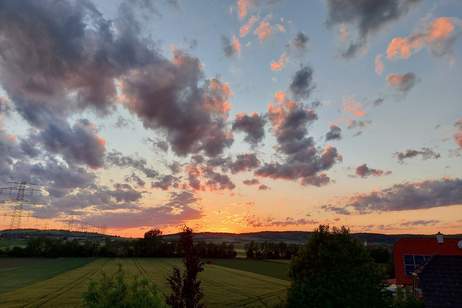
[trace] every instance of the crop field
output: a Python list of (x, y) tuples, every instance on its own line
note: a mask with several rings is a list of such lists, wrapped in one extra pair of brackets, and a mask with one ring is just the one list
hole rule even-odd
[(289, 260), (263, 260), (241, 259), (212, 259), (213, 264), (221, 266), (255, 273), (268, 276), (279, 279), (285, 280), (289, 280), (289, 274), (288, 276), (289, 267)]
[[(87, 288), (89, 281), (98, 277), (102, 271), (109, 274), (115, 272), (120, 263), (129, 276), (144, 276), (154, 283), (162, 293), (169, 294), (169, 289), (166, 280), (173, 266), (179, 266), (182, 262), (178, 259), (146, 258), (109, 259), (83, 260), (81, 266), (58, 274), (50, 278), (38, 279), (26, 285), (17, 284), (17, 287), (0, 289), (0, 307), (77, 307), (81, 305), (81, 295)], [(207, 264), (204, 271), (200, 275), (205, 295), (204, 300), (208, 307), (263, 307), (278, 303), (285, 297), (289, 281), (261, 273), (270, 271), (272, 265), (282, 265), (274, 262), (257, 261), (253, 262), (262, 262), (261, 268), (267, 268), (257, 273), (248, 270), (249, 264), (238, 267), (240, 263), (226, 264), (213, 259), (212, 264)], [(14, 278), (14, 272), (22, 270), (20, 265), (15, 268), (13, 259), (0, 259), (0, 270), (9, 268), (8, 275)], [(44, 271), (54, 265), (46, 260), (41, 260)], [(0, 282), (5, 277), (4, 272), (0, 272)], [(223, 261), (235, 261), (233, 260), (219, 260)], [(35, 261), (40, 263), (40, 259)]]

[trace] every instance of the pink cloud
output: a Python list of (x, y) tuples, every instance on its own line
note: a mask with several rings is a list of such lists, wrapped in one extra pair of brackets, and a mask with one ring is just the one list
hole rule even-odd
[(247, 35), (258, 20), (258, 17), (256, 16), (251, 16), (247, 21), (245, 24), (240, 27), (240, 37), (244, 37)]
[(242, 19), (247, 16), (250, 9), (255, 5), (254, 0), (237, 0), (237, 5), (239, 18)]
[(284, 52), (278, 59), (272, 62), (270, 66), (272, 71), (278, 71), (282, 70), (285, 66), (288, 60), (288, 56), (286, 52)]
[(269, 38), (272, 34), (272, 28), (269, 22), (265, 20), (262, 20), (255, 31), (255, 33), (258, 37), (260, 41), (261, 42), (262, 42)]
[(399, 57), (403, 59), (408, 59), (412, 54), (414, 52), (425, 46), (429, 47), (432, 53), (438, 55), (447, 54), (453, 42), (453, 34), (455, 33), (456, 25), (452, 19), (447, 17), (441, 17), (432, 21), (425, 30), (417, 33), (408, 37), (396, 37), (392, 39), (387, 48), (387, 59), (394, 59)]
[(239, 39), (234, 35), (233, 34), (231, 45), (233, 50), (239, 55), (240, 55), (241, 49), (241, 45)]
[(343, 108), (345, 112), (348, 112), (352, 114), (357, 117), (361, 117), (365, 116), (366, 112), (364, 110), (362, 105), (352, 97), (350, 97), (343, 100)]

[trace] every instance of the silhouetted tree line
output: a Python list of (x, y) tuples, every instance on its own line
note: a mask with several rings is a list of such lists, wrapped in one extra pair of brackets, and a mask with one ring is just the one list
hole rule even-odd
[[(13, 247), (12, 249), (0, 250), (0, 256), (19, 257), (183, 257), (185, 253), (184, 249), (180, 242), (171, 240), (167, 241), (163, 239), (159, 230), (154, 229), (145, 233), (144, 238), (138, 239), (115, 239), (107, 238), (101, 241), (91, 240), (70, 240), (47, 238), (38, 238), (30, 239), (25, 247)], [(194, 248), (198, 255), (203, 258), (234, 258), (236, 253), (232, 244), (223, 243), (219, 244), (202, 242), (196, 242)]]
[(267, 242), (267, 241), (259, 243), (252, 241), (250, 243), (245, 245), (246, 252), (247, 258), (252, 259), (291, 259), (297, 252), (299, 248), (299, 245), (293, 244), (287, 244), (283, 242), (276, 243), (274, 242)]

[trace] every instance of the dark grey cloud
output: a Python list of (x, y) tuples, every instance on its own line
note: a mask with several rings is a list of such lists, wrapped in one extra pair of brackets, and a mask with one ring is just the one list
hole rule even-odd
[[(227, 85), (215, 79), (203, 81), (200, 61), (181, 52), (177, 51), (175, 55), (174, 63), (168, 62), (149, 65), (132, 72), (123, 78), (123, 90), (128, 98), (126, 106), (141, 119), (145, 127), (155, 129), (160, 129), (164, 131), (173, 151), (178, 155), (186, 155), (190, 153), (197, 153), (202, 151), (209, 156), (215, 156), (220, 154), (233, 143), (233, 137), (226, 124), (227, 114), (229, 106), (228, 99), (230, 91)], [(170, 76), (167, 80), (164, 76)]]
[(416, 4), (421, 0), (376, 0), (372, 1), (368, 0), (326, 0), (328, 12), (327, 21), (328, 27), (345, 24), (351, 25), (356, 28), (358, 38), (354, 41), (350, 42), (350, 44), (342, 54), (346, 58), (350, 58), (356, 56), (359, 50), (367, 44), (368, 39), (389, 24), (399, 19), (403, 16)]
[(264, 184), (260, 184), (258, 188), (258, 190), (263, 190), (261, 191), (269, 190), (270, 188), (270, 187)]
[(391, 174), (391, 171), (386, 171), (378, 169), (371, 168), (366, 165), (368, 164), (363, 164), (357, 167), (355, 172), (357, 176), (364, 178), (371, 176), (380, 176), (387, 175)]
[(96, 177), (94, 173), (88, 171), (84, 168), (77, 166), (70, 166), (53, 158), (49, 158), (41, 157), (40, 162), (35, 162), (31, 161), (24, 155), (15, 156), (16, 152), (13, 156), (8, 156), (9, 164), (3, 168), (0, 162), (0, 171), (2, 171), (2, 177), (1, 181), (7, 181), (11, 180), (18, 181), (25, 181), (29, 183), (34, 183), (43, 186), (50, 195), (51, 198), (57, 198), (62, 197), (72, 192), (76, 189), (82, 189), (96, 185), (95, 184)]
[(222, 46), (225, 56), (229, 58), (239, 54), (239, 50), (235, 44), (234, 45), (230, 38), (224, 35), (221, 38), (222, 42)]
[(350, 215), (351, 213), (349, 210), (344, 207), (340, 206), (336, 206), (331, 204), (328, 204), (326, 205), (321, 206), (321, 207), (323, 210), (333, 212), (340, 215)]
[(93, 225), (104, 225), (108, 227), (119, 228), (141, 227), (148, 226), (150, 227), (155, 226), (178, 225), (187, 223), (187, 221), (201, 218), (203, 214), (201, 209), (194, 206), (199, 200), (192, 192), (186, 191), (180, 192), (172, 192), (167, 202), (154, 207), (140, 207), (130, 211), (105, 212), (84, 217), (83, 221)]
[(75, 193), (65, 195), (61, 197), (53, 198), (50, 203), (45, 206), (36, 206), (32, 205), (28, 207), (36, 217), (47, 218), (52, 218), (61, 217), (64, 215), (89, 215), (88, 212), (93, 213), (98, 213), (117, 210), (131, 210), (140, 209), (139, 202), (142, 197), (142, 193), (134, 189), (128, 184), (115, 183), (112, 188), (105, 186), (92, 186), (79, 190)]
[(401, 74), (391, 74), (387, 76), (387, 81), (390, 87), (397, 90), (402, 93), (405, 94), (411, 90), (416, 84), (418, 80), (415, 74), (411, 72), (400, 75)]
[(440, 154), (436, 152), (432, 149), (427, 147), (423, 147), (419, 150), (415, 149), (408, 149), (404, 151), (400, 152), (395, 152), (394, 155), (398, 160), (401, 164), (402, 163), (407, 159), (414, 158), (420, 156), (422, 160), (434, 159), (438, 159), (442, 156)]
[(368, 126), (373, 122), (369, 120), (353, 120), (348, 124), (347, 128), (350, 129), (362, 129)]
[[(255, 175), (277, 179), (300, 180), (301, 185), (308, 185), (321, 186), (329, 183), (330, 179), (323, 172), (329, 169), (338, 161), (342, 159), (336, 148), (328, 146), (323, 149), (319, 149), (316, 145), (313, 138), (308, 133), (308, 127), (317, 119), (317, 115), (314, 109), (308, 107), (300, 101), (295, 101), (285, 98), (281, 101), (277, 101), (269, 106), (268, 117), (272, 125), (274, 134), (277, 142), (277, 150), (281, 156), (279, 160), (264, 164), (255, 171)], [(293, 95), (297, 94), (298, 98), (307, 99), (312, 87), (312, 70), (305, 67), (295, 75), (294, 80), (291, 84)], [(307, 76), (307, 73), (309, 77), (300, 77), (299, 75)], [(296, 81), (301, 78), (304, 82)]]
[(172, 175), (164, 175), (157, 181), (151, 183), (151, 187), (155, 188), (159, 188), (163, 190), (167, 190), (173, 187), (177, 189), (178, 185), (180, 179), (179, 178)]
[(326, 141), (335, 140), (339, 140), (342, 138), (341, 133), (341, 128), (335, 125), (331, 125), (328, 132), (327, 132), (325, 137)]
[(204, 173), (204, 176), (206, 180), (205, 184), (208, 189), (211, 190), (226, 190), (224, 189), (233, 190), (235, 187), (235, 185), (231, 180), (228, 175), (219, 173), (215, 171), (210, 169), (206, 169)]
[(135, 157), (127, 156), (116, 150), (113, 150), (107, 154), (106, 159), (106, 163), (110, 166), (114, 166), (128, 168), (132, 168), (141, 172), (148, 178), (154, 178), (158, 176), (158, 172), (154, 169), (148, 166), (147, 161), (143, 158), (139, 158)]
[(248, 185), (255, 185), (260, 184), (259, 180), (255, 178), (251, 179), (248, 179), (243, 181), (243, 184)]
[(441, 222), (438, 220), (431, 219), (429, 220), (418, 220), (408, 221), (401, 223), (401, 226), (405, 227), (420, 226), (424, 226), (435, 225)]
[(292, 44), (295, 48), (303, 50), (305, 50), (309, 41), (309, 37), (304, 33), (302, 32), (298, 32), (292, 42)]
[(234, 174), (245, 171), (250, 171), (259, 167), (261, 163), (259, 159), (257, 157), (255, 153), (247, 153), (245, 154), (238, 154), (235, 159), (235, 160), (227, 164), (226, 167), (227, 168)]
[(122, 129), (127, 128), (131, 125), (131, 122), (125, 118), (121, 116), (120, 115), (117, 119), (117, 120), (114, 125), (114, 127)]
[(154, 148), (156, 150), (160, 150), (163, 152), (168, 152), (169, 148), (169, 143), (163, 140), (151, 138), (147, 138), (147, 142), (151, 144)]
[(373, 105), (374, 107), (378, 107), (378, 106), (382, 105), (385, 100), (384, 98), (378, 98), (373, 101)]
[(42, 130), (39, 134), (34, 137), (47, 151), (52, 153), (61, 154), (66, 161), (71, 164), (85, 164), (92, 168), (97, 168), (102, 167), (104, 163), (105, 147), (105, 140), (98, 136), (95, 125), (84, 119), (78, 120), (71, 128), (66, 121), (60, 119), (56, 119), (48, 123), (47, 127)]
[(324, 209), (329, 210), (342, 208), (347, 212), (354, 212), (362, 214), (373, 212), (400, 211), (425, 209), (455, 205), (462, 205), (462, 179), (454, 178), (444, 178), (437, 180), (430, 180), (419, 182), (408, 182), (391, 186), (391, 187), (365, 194), (361, 194), (350, 197), (343, 207), (338, 206), (330, 207), (328, 206)]
[(144, 187), (146, 183), (143, 179), (136, 174), (137, 173), (132, 172), (132, 174), (128, 176), (125, 177), (125, 181), (128, 182), (134, 183), (139, 187)]
[(254, 146), (261, 142), (265, 135), (265, 131), (264, 126), (265, 128), (266, 121), (265, 117), (256, 113), (249, 115), (241, 113), (237, 114), (232, 126), (233, 131), (240, 131), (246, 133), (244, 140)]
[(290, 85), (290, 90), (296, 100), (300, 100), (307, 99), (315, 87), (313, 83), (313, 73), (312, 69), (308, 66), (303, 66), (296, 72)]
[(225, 127), (229, 105), (227, 101), (231, 90), (217, 79), (208, 80), (204, 78), (201, 65), (198, 59), (177, 50), (172, 61), (161, 55), (150, 40), (140, 36), (142, 32), (135, 12), (139, 7), (123, 2), (114, 20), (106, 20), (90, 1), (62, 1), (46, 0), (38, 2), (32, 0), (18, 1), (6, 0), (0, 3), (0, 33), (2, 40), (0, 51), (0, 81), (21, 116), (38, 129), (46, 128), (51, 121), (57, 118), (65, 119), (85, 109), (91, 109), (103, 114), (113, 111), (117, 101), (116, 80), (120, 84), (124, 105), (141, 119), (145, 127), (163, 131), (176, 154), (181, 155), (203, 151), (210, 156), (218, 155), (233, 142), (232, 133)]
[(235, 188), (235, 184), (231, 180), (228, 175), (219, 172), (215, 170), (218, 166), (224, 171), (228, 170), (227, 164), (231, 162), (230, 158), (217, 158), (206, 161), (200, 156), (192, 157), (192, 163), (186, 166), (189, 187), (195, 190), (199, 190), (203, 191), (207, 190), (211, 191), (222, 190), (232, 190)]
[[(107, 111), (115, 97), (116, 93), (113, 80), (119, 68), (111, 64), (112, 57), (116, 56), (115, 50), (107, 50), (108, 43), (112, 45), (114, 39), (110, 29), (110, 23), (102, 18), (90, 1), (60, 2), (48, 0), (38, 2), (29, 0), (19, 2), (7, 0), (0, 3), (0, 32), (3, 39), (0, 53), (2, 72), (0, 79), (3, 86), (16, 106), (19, 113), (32, 124), (39, 126), (47, 123), (47, 114), (64, 115), (75, 109), (90, 106), (102, 111)], [(68, 91), (76, 92), (73, 99), (69, 98)], [(85, 20), (91, 21), (92, 27), (87, 27)]]
[(298, 225), (310, 225), (317, 224), (320, 222), (312, 219), (300, 218), (286, 217), (285, 219), (279, 220), (269, 217), (265, 219), (262, 219), (255, 216), (249, 216), (245, 219), (248, 225), (254, 227), (284, 227)]

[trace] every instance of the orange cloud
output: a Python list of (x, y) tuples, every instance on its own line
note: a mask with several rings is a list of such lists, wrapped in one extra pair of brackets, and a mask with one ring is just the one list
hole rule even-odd
[(234, 35), (233, 34), (231, 45), (233, 50), (239, 55), (240, 55), (241, 49), (241, 47), (239, 39)]
[(462, 132), (459, 132), (455, 134), (454, 137), (454, 138), (456, 142), (459, 146), (460, 147), (462, 148)]
[(237, 0), (238, 16), (239, 14), (240, 19), (242, 19), (247, 16), (248, 12), (249, 12), (250, 8), (254, 6), (254, 0)]
[(262, 42), (264, 41), (271, 36), (272, 32), (272, 28), (269, 22), (265, 20), (262, 20), (259, 25), (255, 31), (255, 33), (258, 37), (261, 43)]
[(343, 100), (343, 108), (345, 112), (348, 112), (352, 114), (357, 117), (361, 117), (365, 116), (366, 112), (363, 109), (362, 105), (358, 102), (352, 97), (350, 97)]
[(282, 91), (277, 91), (274, 96), (275, 100), (280, 103), (282, 103), (285, 99), (285, 93)]
[(270, 66), (272, 71), (278, 71), (282, 70), (285, 66), (288, 60), (288, 56), (286, 52), (284, 52), (278, 59), (272, 62)]
[(451, 18), (445, 17), (441, 17), (432, 21), (425, 31), (413, 35), (408, 37), (396, 37), (392, 39), (387, 48), (387, 59), (393, 59), (399, 57), (403, 59), (409, 58), (414, 51), (420, 49), (426, 45), (437, 53), (442, 54), (446, 53), (446, 49), (448, 48), (448, 41), (455, 30), (455, 23)]
[(240, 37), (245, 37), (250, 31), (254, 25), (258, 20), (258, 17), (256, 16), (251, 16), (245, 24), (240, 27)]
[(380, 54), (375, 57), (375, 71), (377, 75), (381, 75), (382, 74), (384, 69), (384, 65), (382, 59), (382, 55)]

